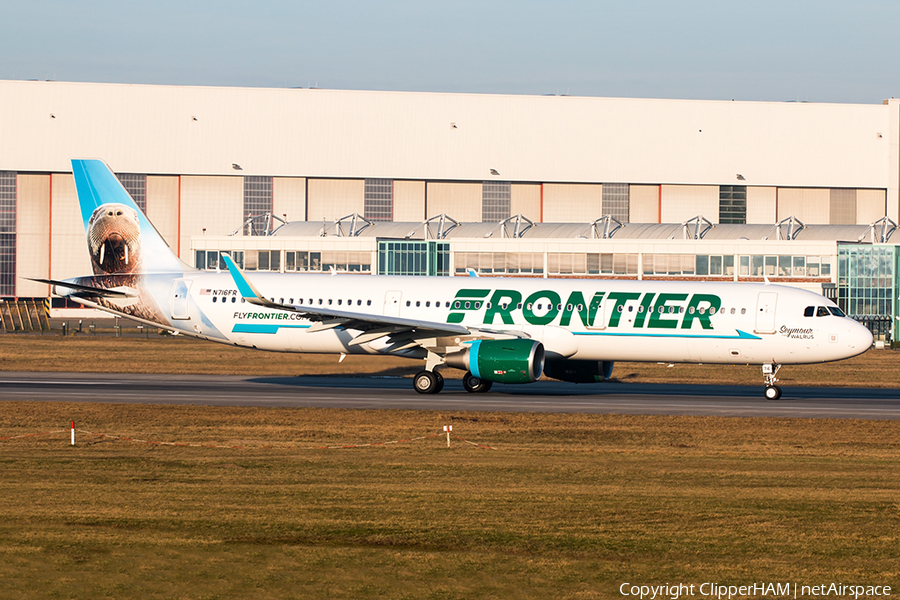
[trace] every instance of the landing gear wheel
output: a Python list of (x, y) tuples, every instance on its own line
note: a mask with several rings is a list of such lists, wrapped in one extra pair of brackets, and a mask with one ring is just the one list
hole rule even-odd
[(474, 393), (486, 393), (492, 388), (492, 382), (480, 379), (476, 377), (469, 372), (467, 372), (463, 378), (463, 385), (467, 392)]
[(432, 372), (435, 377), (437, 381), (436, 388), (433, 393), (437, 394), (441, 392), (444, 386), (444, 379), (442, 375), (437, 371)]
[(438, 392), (442, 386), (443, 377), (439, 380), (435, 373), (423, 370), (417, 373), (414, 378), (414, 387), (415, 391), (421, 394), (433, 394)]
[(770, 364), (763, 364), (762, 369), (766, 385), (764, 393), (765, 398), (769, 400), (776, 400), (780, 399), (782, 392), (780, 387), (775, 384), (778, 380), (776, 376), (781, 367), (782, 366), (774, 361)]

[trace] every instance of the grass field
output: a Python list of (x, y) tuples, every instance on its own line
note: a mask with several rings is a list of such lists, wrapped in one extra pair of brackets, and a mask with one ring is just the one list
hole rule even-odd
[[(5, 599), (42, 598), (616, 598), (620, 583), (852, 582), (888, 585), (900, 583), (900, 459), (900, 422), (389, 411), (3, 403), (0, 437), (61, 429), (73, 418), (85, 430), (159, 441), (240, 445), (240, 449), (160, 446), (80, 434), (78, 446), (70, 447), (67, 433), (0, 441), (0, 579)], [(488, 450), (438, 437), (392, 445), (340, 450), (312, 449), (318, 446), (379, 442), (439, 433), (443, 424), (452, 424), (459, 436), (494, 447)]]
[[(620, 598), (620, 584), (795, 582), (808, 585), (833, 582), (900, 586), (900, 422), (872, 421), (298, 409), (3, 402), (0, 408), (0, 531), (0, 599), (35, 598), (348, 598), (575, 598)], [(280, 374), (413, 374), (417, 363), (385, 358), (299, 356), (248, 351), (185, 339), (0, 335), (0, 370)], [(898, 352), (872, 351), (849, 362), (783, 369), (785, 384), (893, 385)], [(702, 381), (759, 384), (758, 368), (648, 365), (618, 364), (616, 376), (626, 381)], [(226, 446), (220, 448), (163, 445), (90, 435), (87, 431), (152, 441)], [(446, 423), (461, 437), (493, 448), (485, 449), (438, 435)], [(403, 443), (343, 449), (320, 449), (424, 437)], [(69, 420), (80, 428), (77, 446), (69, 446)]]
[[(361, 375), (368, 374), (410, 376), (422, 368), (423, 362), (393, 357), (347, 356), (343, 362), (338, 362), (338, 356), (263, 352), (180, 337), (152, 335), (146, 338), (119, 338), (108, 336), (0, 335), (0, 371), (33, 371), (269, 375), (291, 376), (300, 375)], [(783, 386), (812, 386), (823, 385), (877, 387), (900, 387), (900, 351), (872, 350), (862, 355), (842, 362), (812, 365), (788, 365), (778, 373)], [(735, 365), (717, 365), (617, 363), (613, 373), (615, 379), (626, 382), (691, 383), (727, 383), (762, 386), (763, 380), (759, 366)], [(461, 377), (462, 371), (447, 369), (441, 372), (450, 377)]]

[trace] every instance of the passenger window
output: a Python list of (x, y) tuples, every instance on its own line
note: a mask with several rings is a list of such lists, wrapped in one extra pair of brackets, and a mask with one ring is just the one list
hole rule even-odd
[(421, 302), (420, 301), (416, 301), (416, 307), (420, 307), (421, 306)]
[(371, 300), (367, 300), (367, 306), (371, 306), (372, 301)]
[(805, 308), (804, 313), (804, 317), (813, 317), (815, 313), (815, 307), (811, 306), (809, 306)]
[(411, 301), (406, 301), (406, 306), (409, 307), (411, 306)]
[(733, 315), (736, 313), (736, 309), (735, 308), (731, 308), (730, 310), (730, 314)]
[(741, 314), (743, 315), (746, 314), (746, 308), (742, 308), (741, 310)]
[(830, 313), (826, 307), (822, 306), (818, 307), (817, 306), (816, 316), (819, 317), (828, 316), (831, 314)]
[(231, 301), (233, 303), (235, 303), (237, 299), (235, 296), (232, 296)]

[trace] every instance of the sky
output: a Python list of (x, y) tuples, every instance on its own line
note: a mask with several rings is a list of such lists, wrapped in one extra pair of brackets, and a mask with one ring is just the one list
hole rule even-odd
[(656, 98), (765, 101), (795, 101), (872, 104), (900, 94), (900, 2), (893, 0), (834, 1), (830, 0), (683, 1), (637, 0), (618, 1), (444, 0), (440, 2), (337, 0), (328, 1), (160, 0), (19, 0), (3, 7), (5, 26), (0, 41), (0, 79), (259, 87), (312, 87), (339, 89)]

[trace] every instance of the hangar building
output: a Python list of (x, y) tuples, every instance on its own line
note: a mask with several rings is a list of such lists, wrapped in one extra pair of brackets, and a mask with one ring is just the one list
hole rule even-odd
[(1, 81), (0, 86), (0, 298), (47, 298), (49, 287), (22, 277), (62, 279), (90, 272), (69, 160), (79, 156), (105, 159), (176, 252), (189, 264), (214, 269), (218, 250), (232, 252), (247, 269), (316, 270), (457, 275), (473, 269), (485, 275), (761, 280), (766, 278), (819, 290), (838, 299), (849, 313), (885, 326), (897, 316), (896, 248), (890, 242), (900, 214), (900, 99), (865, 105), (343, 91), (311, 89), (221, 88), (23, 81)]

